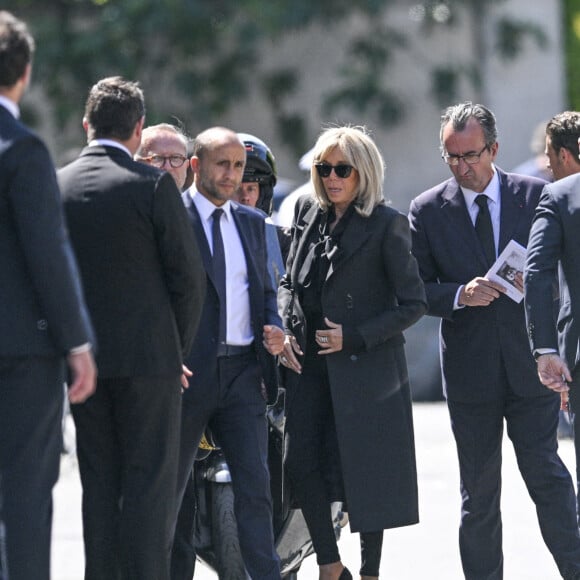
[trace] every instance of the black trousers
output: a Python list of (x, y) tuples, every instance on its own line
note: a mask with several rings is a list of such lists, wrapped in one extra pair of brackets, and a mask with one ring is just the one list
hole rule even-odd
[(19, 358), (0, 358), (0, 578), (7, 577), (11, 580), (48, 580), (50, 575), (50, 552), (52, 517), (52, 489), (58, 478), (60, 455), (62, 447), (62, 419), (64, 391), (63, 360), (54, 358), (23, 357)]
[(216, 365), (215, 383), (205, 385), (197, 385), (194, 380), (184, 396), (181, 437), (179, 474), (177, 487), (180, 506), (173, 546), (171, 571), (173, 580), (192, 580), (195, 550), (191, 538), (191, 505), (182, 502), (200, 440), (208, 423), (224, 452), (230, 469), (235, 500), (234, 506), (242, 555), (247, 570), (253, 580), (280, 580), (279, 558), (275, 552), (272, 519), (272, 504), (267, 459), (268, 441), (266, 412), (266, 404), (261, 391), (261, 370), (255, 352), (228, 357), (224, 356), (207, 363)]
[(473, 404), (448, 401), (452, 427), (457, 446), (461, 479), (462, 513), (459, 537), (463, 569), (466, 580), (501, 580), (503, 576), (502, 525), (500, 512), (502, 445), (504, 419), (507, 426), (507, 433), (513, 444), (518, 466), (536, 509), (543, 538), (557, 565), (563, 578), (577, 578), (580, 573), (580, 539), (576, 518), (576, 500), (570, 475), (557, 453), (557, 433), (559, 397), (552, 394), (536, 397), (518, 397), (506, 387), (506, 397), (500, 401)]
[[(344, 498), (339, 450), (330, 390), (326, 370), (326, 362), (320, 358), (307, 357), (303, 366), (303, 370), (296, 392), (287, 393), (286, 420), (285, 428), (286, 440), (286, 450), (285, 467), (293, 489), (306, 521), (313, 543), (319, 565), (331, 564), (340, 560), (331, 514), (331, 501)], [(361, 575), (378, 576), (382, 549), (383, 530), (360, 533), (361, 545)], [(317, 352), (315, 346), (309, 352)]]
[(167, 377), (146, 377), (99, 379), (95, 395), (82, 405), (72, 406), (77, 433), (77, 449), (83, 493), (82, 509), (85, 551), (85, 580), (168, 580), (174, 515), (176, 508), (175, 488), (176, 489), (181, 411), (181, 388), (179, 376)]

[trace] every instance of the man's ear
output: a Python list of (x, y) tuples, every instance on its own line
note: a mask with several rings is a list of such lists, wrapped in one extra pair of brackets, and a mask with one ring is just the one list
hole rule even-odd
[(26, 66), (25, 71), (22, 77), (22, 80), (24, 85), (24, 89), (28, 88), (30, 84), (32, 73), (32, 64), (30, 61)]
[(135, 127), (134, 134), (134, 136), (138, 138), (140, 142), (142, 135), (142, 133), (145, 121), (145, 117), (143, 116), (137, 123)]
[(558, 153), (559, 158), (562, 163), (566, 165), (568, 165), (573, 162), (575, 162), (575, 160), (571, 152), (566, 148), (565, 147), (561, 147)]

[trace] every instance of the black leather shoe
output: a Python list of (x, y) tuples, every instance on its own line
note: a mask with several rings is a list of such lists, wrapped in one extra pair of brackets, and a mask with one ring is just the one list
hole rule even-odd
[(348, 569), (349, 568), (344, 567), (338, 580), (353, 580), (353, 579), (352, 575)]

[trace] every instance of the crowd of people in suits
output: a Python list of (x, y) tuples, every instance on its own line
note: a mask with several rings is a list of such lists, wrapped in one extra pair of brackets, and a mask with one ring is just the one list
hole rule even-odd
[[(120, 77), (105, 77), (90, 88), (82, 118), (88, 141), (78, 158), (56, 172), (44, 143), (19, 121), (19, 103), (30, 81), (34, 42), (24, 22), (0, 10), (0, 391), (0, 580), (49, 580), (52, 490), (58, 476), (64, 383), (72, 406), (83, 495), (82, 509), (86, 580), (192, 580), (195, 569), (192, 505), (185, 500), (199, 443), (208, 425), (219, 440), (231, 470), (240, 546), (247, 573), (254, 580), (281, 580), (273, 537), (266, 413), (282, 386), (286, 391), (284, 454), (290, 501), (302, 509), (314, 546), (321, 580), (348, 580), (354, 577), (341, 560), (331, 520), (330, 503), (342, 500), (353, 532), (360, 532), (362, 580), (378, 579), (384, 530), (419, 523), (417, 479), (411, 398), (403, 332), (425, 314), (441, 318), (440, 344), (443, 384), (458, 455), (461, 484), (460, 556), (466, 580), (503, 579), (501, 496), (501, 447), (505, 424), (521, 473), (536, 508), (542, 535), (562, 578), (580, 580), (580, 540), (574, 484), (556, 449), (559, 408), (579, 405), (580, 341), (576, 320), (580, 306), (580, 114), (569, 112), (556, 115), (546, 126), (546, 152), (555, 182), (502, 171), (495, 163), (499, 148), (495, 115), (483, 105), (464, 102), (446, 108), (441, 118), (439, 147), (452, 177), (415, 197), (406, 216), (384, 202), (385, 165), (377, 145), (364, 127), (342, 126), (322, 130), (311, 152), (311, 191), (296, 202), (291, 231), (267, 227), (276, 175), (273, 154), (261, 139), (214, 126), (196, 135), (191, 152), (184, 130), (166, 123), (145, 128), (145, 99), (139, 84)], [(525, 275), (514, 280), (525, 301), (514, 301), (487, 273), (511, 239), (528, 248)]]

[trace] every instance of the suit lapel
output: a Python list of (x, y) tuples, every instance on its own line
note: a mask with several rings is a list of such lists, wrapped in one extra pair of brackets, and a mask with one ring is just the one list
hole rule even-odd
[(251, 227), (247, 221), (247, 217), (233, 202), (231, 205), (231, 212), (241, 240), (246, 260), (246, 264), (248, 271), (248, 277), (250, 281), (257, 276), (257, 268), (251, 248), (252, 248), (251, 240), (249, 238), (251, 231)]
[(214, 278), (212, 256), (202, 222), (201, 223), (201, 218), (194, 204), (188, 194), (184, 192), (183, 197), (197, 240), (205, 270), (212, 283), (217, 291), (217, 287)]
[(525, 194), (521, 187), (516, 183), (512, 183), (508, 186), (508, 176), (502, 171), (497, 169), (500, 180), (501, 212), (500, 210), (500, 229), (498, 255), (505, 247), (512, 237), (514, 231), (517, 231), (519, 221), (525, 214), (523, 210), (526, 203)]
[(455, 180), (453, 179), (448, 182), (448, 185), (442, 196), (443, 202), (441, 207), (442, 211), (446, 218), (452, 222), (452, 226), (459, 238), (458, 247), (462, 247), (467, 251), (472, 250), (476, 259), (481, 265), (485, 272), (487, 272), (488, 266), (486, 258), (480, 241), (477, 235), (466, 205), (463, 193)]
[(366, 241), (371, 234), (367, 229), (370, 218), (364, 218), (354, 211), (347, 226), (342, 234), (339, 253), (336, 260), (331, 261), (328, 271), (326, 281), (331, 277), (333, 273), (340, 269), (350, 258)]

